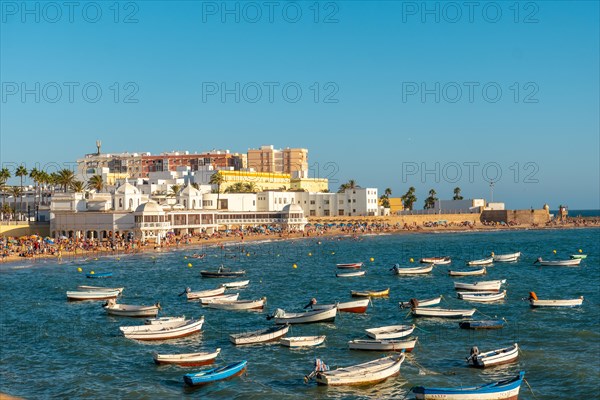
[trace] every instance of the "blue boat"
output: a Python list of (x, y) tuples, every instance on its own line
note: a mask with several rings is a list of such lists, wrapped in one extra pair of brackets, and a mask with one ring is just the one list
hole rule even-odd
[(502, 329), (506, 321), (502, 320), (467, 320), (459, 322), (459, 327), (463, 329)]
[(240, 375), (246, 370), (247, 361), (244, 360), (224, 367), (210, 369), (198, 372), (186, 374), (183, 378), (185, 383), (190, 386), (196, 386), (203, 385), (227, 379)]
[(86, 274), (86, 277), (89, 278), (107, 278), (112, 277), (112, 272), (107, 272), (103, 273), (90, 273)]
[(524, 378), (525, 371), (521, 371), (517, 376), (504, 380), (487, 384), (481, 386), (462, 388), (426, 388), (421, 386), (412, 388), (412, 392), (416, 395), (417, 400), (441, 399), (452, 400), (463, 400), (466, 398), (476, 400), (517, 400), (521, 384)]

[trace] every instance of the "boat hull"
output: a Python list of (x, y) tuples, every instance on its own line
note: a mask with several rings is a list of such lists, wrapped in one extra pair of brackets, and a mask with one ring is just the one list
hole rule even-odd
[[(441, 296), (434, 298), (421, 300), (417, 300), (419, 308), (420, 307), (425, 307), (439, 304), (441, 301)], [(411, 307), (411, 302), (409, 301), (399, 302), (400, 307), (404, 308), (409, 307)]]
[(167, 327), (159, 330), (137, 331), (124, 333), (124, 336), (129, 339), (133, 339), (143, 341), (152, 341), (169, 340), (193, 335), (201, 331), (204, 321), (204, 317), (196, 321), (190, 321), (179, 326), (171, 328)]
[(175, 354), (159, 354), (155, 353), (153, 356), (154, 362), (158, 365), (168, 365), (191, 366), (198, 366), (209, 365), (213, 363), (221, 350), (219, 347), (215, 352), (209, 353), (197, 353)]
[[(366, 312), (367, 308), (369, 304), (369, 299), (361, 300), (341, 303), (337, 303), (337, 308), (339, 312), (362, 313)], [(321, 305), (317, 304), (312, 306), (312, 310), (321, 310), (330, 309), (336, 307), (336, 304), (325, 304)]]
[(455, 271), (449, 270), (448, 272), (450, 277), (451, 276), (472, 276), (485, 275), (487, 271), (485, 267), (480, 269), (471, 271)]
[(416, 325), (396, 325), (394, 326), (390, 326), (382, 327), (378, 328), (366, 329), (367, 335), (368, 336), (375, 340), (383, 340), (396, 339), (408, 336), (413, 333)]
[(306, 337), (292, 337), (284, 338), (280, 339), (280, 344), (286, 347), (296, 348), (301, 347), (308, 347), (317, 346), (321, 344), (326, 340), (326, 336), (308, 336)]
[(398, 268), (394, 268), (394, 273), (397, 275), (412, 275), (425, 274), (430, 273), (433, 269), (433, 264), (430, 265), (425, 267)]
[(234, 334), (230, 335), (230, 341), (235, 345), (247, 345), (265, 343), (270, 342), (277, 341), (284, 336), (289, 330), (289, 326), (285, 324), (285, 326), (258, 331), (250, 332), (239, 334)]
[(316, 380), (318, 384), (331, 386), (360, 385), (366, 385), (381, 382), (399, 373), (401, 364), (404, 360), (404, 353), (397, 357), (393, 356), (358, 365), (345, 368), (341, 368), (333, 371), (322, 372), (316, 373)]
[(262, 310), (266, 301), (264, 298), (260, 300), (246, 301), (242, 300), (232, 301), (225, 301), (223, 302), (216, 300), (203, 305), (208, 308), (212, 308), (217, 309), (234, 311), (253, 310)]
[(115, 290), (111, 292), (91, 291), (87, 292), (81, 291), (67, 291), (67, 297), (68, 301), (95, 301), (104, 300), (115, 299), (119, 296), (120, 292)]
[(506, 290), (496, 294), (480, 294), (474, 291), (473, 294), (467, 294), (459, 293), (457, 298), (467, 301), (485, 303), (500, 301), (504, 300), (506, 296)]
[(416, 344), (418, 339), (417, 338), (410, 340), (355, 340), (348, 342), (349, 349), (353, 350), (372, 351), (399, 351), (412, 352)]
[(454, 282), (455, 290), (460, 291), (471, 291), (475, 292), (480, 291), (488, 291), (499, 292), (501, 287), (507, 281), (503, 280), (496, 281), (482, 281), (471, 284), (467, 283)]
[(384, 297), (389, 296), (389, 292), (390, 290), (388, 287), (388, 289), (380, 291), (351, 291), (352, 298), (353, 297)]
[(295, 313), (288, 316), (285, 315), (281, 317), (275, 317), (274, 320), (275, 324), (302, 324), (324, 322), (330, 322), (334, 321), (337, 314), (337, 307), (332, 308), (323, 310), (310, 311), (305, 313)]
[(474, 309), (466, 310), (448, 309), (420, 307), (412, 309), (412, 316), (425, 317), (452, 318), (459, 318), (470, 317), (477, 311)]
[(338, 264), (335, 266), (339, 269), (358, 269), (362, 267), (363, 265), (362, 261), (361, 263), (354, 263), (342, 264)]
[(357, 272), (340, 273), (336, 273), (336, 277), (341, 278), (356, 277), (360, 276), (364, 276), (366, 273), (366, 271), (355, 271)]
[(578, 299), (556, 300), (535, 300), (531, 299), (530, 302), (531, 307), (577, 307), (582, 305), (583, 301), (583, 295)]
[(518, 261), (521, 255), (521, 251), (516, 253), (507, 254), (501, 255), (494, 255), (493, 257), (493, 261), (496, 262), (513, 262)]
[(579, 266), (582, 260), (583, 259), (577, 258), (579, 259), (560, 260), (556, 261), (539, 261), (540, 266), (557, 266), (574, 267)]
[(459, 322), (459, 327), (462, 329), (475, 329), (473, 330), (482, 329), (499, 329), (503, 328), (504, 324), (504, 320), (492, 320), (488, 321), (463, 321)]
[(519, 356), (518, 349), (519, 351), (518, 345), (515, 343), (514, 345), (506, 348), (483, 353), (475, 357), (471, 357), (469, 360), (469, 364), (474, 367), (480, 368), (484, 368), (507, 364), (513, 362), (517, 360)]
[(230, 365), (224, 368), (216, 369), (195, 373), (186, 374), (183, 378), (185, 383), (190, 386), (200, 386), (223, 380), (230, 379), (234, 377), (242, 375), (245, 371), (247, 366), (247, 361), (242, 361), (242, 362)]
[(428, 388), (420, 386), (412, 388), (412, 391), (418, 400), (431, 400), (435, 399), (456, 400), (517, 400), (519, 393), (521, 384), (524, 378), (524, 372), (521, 372), (518, 376), (514, 378), (477, 387), (457, 388)]

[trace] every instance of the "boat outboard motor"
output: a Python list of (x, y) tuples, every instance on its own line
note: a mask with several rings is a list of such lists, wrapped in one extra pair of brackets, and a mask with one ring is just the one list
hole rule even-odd
[(411, 298), (409, 302), (411, 307), (412, 308), (414, 308), (418, 307), (419, 302), (418, 301), (416, 298)]
[(190, 293), (191, 292), (191, 288), (189, 287), (187, 287), (183, 292), (178, 295), (179, 297), (187, 293)]
[(467, 362), (470, 362), (475, 360), (480, 353), (480, 352), (477, 346), (473, 346), (470, 351), (470, 355), (467, 359)]
[(397, 262), (396, 264), (394, 264), (392, 268), (389, 270), (391, 271), (393, 270), (394, 271), (398, 270), (400, 266), (399, 265)]
[(304, 309), (309, 308), (309, 307), (312, 308), (312, 306), (317, 304), (317, 302), (316, 298), (312, 298), (307, 305), (304, 306)]
[(542, 257), (538, 257), (534, 263), (532, 264), (535, 264), (542, 261)]

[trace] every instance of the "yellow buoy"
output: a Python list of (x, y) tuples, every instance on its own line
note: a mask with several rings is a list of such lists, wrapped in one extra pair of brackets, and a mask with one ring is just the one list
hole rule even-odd
[(582, 249), (579, 249), (578, 252), (581, 253), (582, 253)]
[(371, 256), (370, 261), (373, 262), (374, 260), (373, 256), (372, 258)]
[(250, 253), (246, 253), (246, 256), (249, 257), (250, 257)]
[(99, 258), (94, 258), (95, 261), (99, 260), (97, 259)]
[(411, 257), (409, 261), (412, 263), (414, 262), (414, 259), (412, 258)]
[(120, 258), (115, 259), (118, 261), (120, 261)]
[(95, 272), (93, 271), (91, 271), (90, 274), (95, 274)]
[(192, 267), (192, 263), (188, 263), (188, 265), (187, 263), (188, 267)]
[(553, 253), (556, 254), (557, 253), (556, 250), (553, 250)]
[(312, 252), (311, 254), (309, 251), (308, 256), (312, 256)]
[(187, 256), (183, 256), (185, 257), (183, 258), (187, 260), (189, 258)]
[(293, 268), (296, 269), (297, 268), (297, 264), (293, 264)]
[(331, 252), (332, 255), (336, 254), (334, 253), (336, 252)]
[(82, 272), (82, 268), (80, 267), (78, 267), (77, 270), (78, 272)]

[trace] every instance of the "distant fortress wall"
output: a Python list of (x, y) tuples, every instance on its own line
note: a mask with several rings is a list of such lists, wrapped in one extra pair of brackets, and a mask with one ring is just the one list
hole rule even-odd
[(550, 215), (548, 210), (542, 209), (538, 209), (536, 210), (487, 210), (482, 212), (481, 217), (481, 221), (503, 222), (507, 223), (528, 224), (544, 224), (550, 221)]

